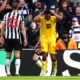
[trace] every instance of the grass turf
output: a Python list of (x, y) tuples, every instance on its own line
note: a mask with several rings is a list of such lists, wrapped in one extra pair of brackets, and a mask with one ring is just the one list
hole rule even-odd
[(48, 77), (44, 76), (42, 77), (40, 76), (12, 76), (8, 77), (0, 77), (0, 80), (80, 80), (80, 77), (78, 76), (66, 76), (64, 77), (60, 76), (62, 77), (58, 76), (56, 77), (52, 77), (46, 76)]

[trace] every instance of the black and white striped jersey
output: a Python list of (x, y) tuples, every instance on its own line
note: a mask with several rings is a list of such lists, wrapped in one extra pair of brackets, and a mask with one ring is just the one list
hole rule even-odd
[(6, 22), (5, 33), (5, 39), (20, 39), (20, 33), (21, 35), (20, 30), (20, 24), (23, 23), (24, 23), (23, 17), (19, 14), (17, 13), (19, 12), (13, 12), (12, 10), (12, 12), (5, 14), (4, 18), (5, 24)]
[(71, 27), (70, 31), (69, 29), (70, 37), (72, 37), (76, 42), (80, 42), (80, 26), (75, 26), (77, 27)]
[(19, 14), (23, 15), (24, 16), (24, 20), (25, 18), (27, 21), (29, 13), (29, 9), (28, 4), (23, 5), (25, 6), (20, 6), (19, 9)]

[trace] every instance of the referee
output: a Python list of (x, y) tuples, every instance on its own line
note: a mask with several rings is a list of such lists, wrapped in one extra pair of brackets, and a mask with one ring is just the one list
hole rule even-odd
[(24, 39), (24, 48), (27, 44), (26, 33), (25, 25), (24, 27), (24, 21), (22, 15), (19, 15), (18, 12), (18, 3), (17, 2), (13, 2), (12, 8), (12, 12), (10, 12), (4, 15), (4, 21), (2, 22), (2, 26), (3, 26), (1, 30), (1, 38), (0, 38), (2, 42), (3, 45), (4, 43), (4, 38), (3, 37), (5, 33), (5, 51), (7, 52), (6, 61), (6, 67), (7, 75), (10, 76), (11, 75), (10, 70), (10, 61), (11, 55), (13, 48), (15, 51), (15, 59), (16, 57), (15, 64), (15, 70), (16, 68), (15, 75), (17, 75), (18, 77), (19, 74), (20, 62), (21, 64), (20, 59), (20, 52), (22, 48), (21, 37), (21, 32), (22, 32)]

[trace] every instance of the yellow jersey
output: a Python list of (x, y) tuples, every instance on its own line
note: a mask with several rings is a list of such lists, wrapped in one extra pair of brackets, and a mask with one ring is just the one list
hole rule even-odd
[(44, 17), (45, 16), (41, 16), (40, 19), (40, 37), (42, 38), (46, 37), (44, 38), (52, 38), (50, 37), (56, 38), (56, 16), (51, 16), (50, 20), (47, 21)]

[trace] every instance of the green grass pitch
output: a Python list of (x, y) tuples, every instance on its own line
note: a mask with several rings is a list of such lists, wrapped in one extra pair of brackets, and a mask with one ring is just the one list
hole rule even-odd
[(80, 77), (78, 76), (67, 76), (63, 77), (61, 76), (62, 77), (58, 76), (54, 77), (55, 76), (51, 77), (47, 76), (48, 77), (44, 76), (43, 77), (39, 76), (12, 76), (10, 77), (0, 77), (0, 80), (80, 80)]

